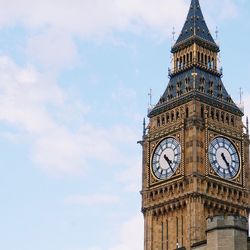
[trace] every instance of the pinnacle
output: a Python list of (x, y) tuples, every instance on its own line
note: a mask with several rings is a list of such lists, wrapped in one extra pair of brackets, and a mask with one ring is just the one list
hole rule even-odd
[(185, 23), (179, 36), (174, 47), (178, 46), (180, 44), (184, 43), (190, 39), (196, 39), (204, 41), (217, 47), (217, 45), (214, 40), (208, 28), (204, 18), (203, 15), (200, 5), (199, 0), (192, 0), (190, 6), (188, 14)]

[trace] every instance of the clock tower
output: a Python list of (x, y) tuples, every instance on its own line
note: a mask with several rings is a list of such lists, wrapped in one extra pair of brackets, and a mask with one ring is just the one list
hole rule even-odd
[[(250, 198), (249, 138), (248, 127), (242, 123), (243, 112), (234, 102), (228, 93), (222, 81), (222, 70), (218, 68), (218, 54), (220, 50), (210, 33), (203, 16), (200, 5), (198, 0), (192, 0), (184, 26), (178, 38), (171, 51), (173, 55), (172, 68), (168, 70), (170, 80), (165, 91), (156, 105), (148, 111), (149, 123), (145, 128), (142, 142), (143, 150), (142, 199), (142, 210), (144, 217), (144, 250), (204, 249), (211, 250), (219, 249), (240, 250), (247, 250), (248, 217), (250, 206)], [(234, 238), (230, 237), (231, 233), (238, 236)], [(219, 240), (225, 242), (220, 244)]]

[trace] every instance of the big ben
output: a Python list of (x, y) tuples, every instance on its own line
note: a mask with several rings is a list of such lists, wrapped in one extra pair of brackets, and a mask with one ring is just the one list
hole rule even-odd
[(228, 93), (222, 81), (222, 72), (218, 66), (218, 55), (221, 50), (214, 40), (207, 26), (198, 0), (192, 0), (188, 14), (181, 32), (171, 50), (173, 57), (172, 67), (169, 71), (170, 80), (165, 91), (156, 105), (148, 113), (149, 123), (144, 133), (142, 143), (143, 149), (142, 192), (142, 210), (144, 217), (144, 250), (172, 250), (177, 249), (226, 250), (250, 250), (250, 244), (247, 240), (248, 230), (248, 217), (250, 209), (250, 195), (249, 138), (248, 125), (244, 125), (242, 119), (244, 115), (241, 109), (237, 106)]

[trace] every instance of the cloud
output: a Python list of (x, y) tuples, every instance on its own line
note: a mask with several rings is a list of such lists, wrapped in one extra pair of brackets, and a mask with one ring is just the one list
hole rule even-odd
[(24, 1), (13, 0), (1, 2), (0, 19), (0, 26), (4, 27), (10, 25), (20, 22), (27, 27), (31, 29), (50, 27), (54, 29), (61, 30), (84, 37), (97, 36), (109, 34), (113, 32), (130, 31), (136, 32), (140, 31), (143, 25), (146, 31), (149, 28), (163, 31), (164, 33), (169, 31), (165, 30), (174, 24), (178, 24), (181, 19), (186, 12), (187, 8), (187, 3), (182, 0), (177, 0), (173, 2), (172, 0), (122, 0), (75, 0), (71, 1), (67, 0), (58, 1), (56, 0), (52, 2), (48, 0), (40, 1), (22, 0)]
[(63, 101), (64, 97), (60, 88), (48, 79), (38, 73), (31, 65), (24, 68), (21, 68), (17, 65), (8, 57), (4, 56), (0, 56), (0, 119), (26, 131), (28, 133), (36, 133), (53, 128), (55, 125), (49, 116), (46, 110), (46, 104), (49, 103), (52, 105), (60, 105)]
[(30, 143), (31, 158), (45, 173), (57, 176), (66, 175), (84, 175), (88, 167), (88, 161), (93, 159), (109, 165), (116, 164), (124, 164), (128, 163), (126, 152), (122, 150), (128, 145), (135, 142), (137, 136), (135, 131), (131, 128), (121, 125), (113, 125), (109, 128), (102, 128), (85, 121), (82, 117), (89, 110), (89, 106), (84, 104), (58, 85), (56, 80), (41, 74), (33, 67), (29, 66), (21, 67), (16, 64), (8, 57), (4, 56), (0, 56), (0, 120), (13, 128), (16, 132), (8, 131), (1, 135), (12, 140), (16, 138)]
[[(101, 36), (109, 34), (113, 32), (121, 32), (126, 31), (139, 32), (143, 31), (148, 32), (148, 28), (152, 31), (159, 31), (165, 35), (170, 33), (170, 29), (174, 25), (178, 27), (183, 24), (183, 18), (186, 14), (188, 9), (189, 1), (179, 0), (112, 0), (64, 0), (60, 1), (56, 0), (52, 2), (48, 0), (39, 1), (25, 0), (21, 1), (17, 0), (1, 1), (0, 20), (0, 25), (2, 27), (20, 22), (30, 29), (35, 29), (45, 27), (52, 27), (53, 29), (60, 30), (84, 37)], [(202, 6), (206, 5), (209, 10), (219, 12), (218, 18), (233, 18), (237, 13), (237, 6), (234, 0), (225, 0), (219, 1), (211, 0), (208, 5), (205, 1), (201, 1)]]
[(214, 13), (215, 19), (217, 22), (220, 21), (231, 19), (233, 19), (237, 17), (239, 13), (239, 4), (234, 0), (223, 0), (219, 1), (215, 0), (211, 0), (208, 2), (204, 0), (202, 0), (201, 3), (202, 6), (204, 6), (204, 9), (211, 13)]
[(111, 95), (113, 100), (117, 102), (118, 101), (123, 102), (125, 100), (129, 100), (134, 102), (136, 98), (136, 91), (134, 89), (125, 87), (121, 82), (118, 87), (113, 91), (112, 95)]
[[(28, 0), (10, 0), (1, 2), (0, 17), (0, 28), (5, 28), (11, 26), (25, 27), (25, 31), (29, 34), (25, 36), (26, 41), (24, 50), (29, 58), (29, 62), (38, 64), (47, 69), (60, 69), (72, 67), (78, 61), (76, 39), (77, 38), (94, 40), (100, 42), (107, 40), (117, 44), (117, 36), (124, 32), (128, 32), (136, 34), (142, 34), (162, 40), (164, 38), (171, 35), (172, 27), (175, 26), (178, 34), (181, 29), (188, 10), (189, 2), (184, 0), (104, 0), (66, 0), (58, 1), (40, 0), (36, 1)], [(211, 13), (212, 19), (206, 12), (206, 19), (210, 20), (213, 25), (221, 19), (233, 18), (237, 16), (238, 8), (234, 0), (224, 0), (220, 1), (212, 0), (208, 3), (202, 0), (201, 4), (206, 7), (207, 12)]]
[[(143, 225), (143, 216), (141, 215), (137, 215), (133, 217), (132, 217), (122, 224), (120, 226), (118, 230), (112, 234), (113, 238), (116, 238), (116, 234), (117, 236), (117, 243), (113, 246), (109, 247), (108, 250), (143, 250), (144, 235), (143, 230), (144, 226)], [(95, 246), (88, 248), (88, 250), (96, 249), (101, 250), (103, 250), (103, 248)]]
[(89, 206), (100, 205), (107, 205), (119, 203), (120, 199), (119, 197), (115, 195), (105, 194), (95, 194), (93, 195), (74, 195), (70, 196), (65, 199), (65, 203), (71, 205), (81, 205), (85, 206), (85, 205)]
[(141, 163), (141, 159), (138, 159), (136, 162), (135, 159), (132, 159), (130, 165), (125, 170), (118, 174), (117, 173), (116, 180), (119, 182), (123, 184), (125, 193), (126, 192), (134, 192), (138, 193), (141, 187), (141, 169), (142, 171)]
[(119, 234), (120, 235), (119, 242), (114, 246), (108, 249), (111, 250), (142, 250), (143, 248), (143, 220), (142, 215), (137, 215), (126, 222), (122, 225)]
[(70, 35), (58, 29), (46, 29), (28, 38), (26, 52), (28, 57), (31, 58), (32, 62), (42, 65), (46, 68), (51, 70), (51, 68), (67, 68), (72, 67), (77, 60), (77, 49), (75, 43)]

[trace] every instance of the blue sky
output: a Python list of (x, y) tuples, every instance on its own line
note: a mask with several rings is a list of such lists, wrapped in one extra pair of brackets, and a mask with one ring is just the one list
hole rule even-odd
[[(177, 36), (186, 17), (190, 0), (63, 0), (59, 1), (1, 0), (0, 11), (0, 146), (1, 154), (0, 163), (1, 169), (0, 194), (1, 200), (0, 249), (15, 250), (143, 250), (143, 223), (140, 211), (141, 149), (136, 143), (142, 136), (142, 121), (147, 112), (149, 88), (153, 88), (153, 102), (155, 103), (163, 92), (168, 82), (167, 70), (170, 64), (171, 33), (174, 25), (176, 30)], [(212, 33), (219, 27), (219, 42), (221, 46), (221, 58), (224, 71), (224, 84), (235, 101), (239, 101), (239, 87), (243, 88), (246, 114), (249, 110), (250, 82), (249, 42), (250, 38), (250, 2), (245, 0), (200, 0), (203, 12)]]

